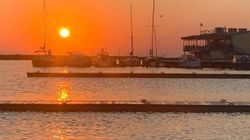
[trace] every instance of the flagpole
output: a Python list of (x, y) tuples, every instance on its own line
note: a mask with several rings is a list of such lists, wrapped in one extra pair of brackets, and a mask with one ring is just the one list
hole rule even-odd
[(203, 25), (204, 24), (200, 23), (200, 36), (202, 33), (202, 29)]
[(201, 34), (201, 22), (200, 24), (200, 36)]

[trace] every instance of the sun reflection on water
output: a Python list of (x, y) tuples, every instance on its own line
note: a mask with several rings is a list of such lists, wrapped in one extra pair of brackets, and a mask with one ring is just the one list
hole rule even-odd
[(66, 103), (70, 100), (69, 89), (69, 84), (65, 83), (61, 83), (59, 87), (59, 93), (58, 94), (57, 101), (61, 103)]
[(69, 129), (65, 129), (63, 130), (59, 128), (56, 128), (52, 130), (53, 139), (60, 140), (66, 140), (67, 139), (66, 136), (67, 133), (71, 133), (73, 132)]

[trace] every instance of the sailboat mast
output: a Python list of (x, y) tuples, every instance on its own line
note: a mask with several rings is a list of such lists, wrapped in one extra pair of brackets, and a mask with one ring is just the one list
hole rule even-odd
[(43, 24), (44, 28), (43, 26), (44, 30), (44, 39), (43, 46), (45, 56), (47, 53), (47, 15), (46, 4), (46, 0), (44, 0), (43, 3), (43, 14), (44, 18), (43, 21), (44, 23)]
[(131, 22), (131, 51), (130, 55), (133, 56), (134, 54), (134, 37), (133, 24), (133, 5), (131, 2), (130, 8), (130, 12), (131, 16), (130, 14)]
[(151, 48), (151, 52), (150, 50), (151, 57), (154, 57), (154, 45), (155, 39), (154, 41), (155, 37), (155, 4), (156, 6), (155, 2), (157, 1), (153, 0), (153, 5), (152, 20), (152, 33)]
[(155, 27), (155, 56), (158, 57), (158, 47), (157, 36), (158, 38), (157, 33), (157, 29)]

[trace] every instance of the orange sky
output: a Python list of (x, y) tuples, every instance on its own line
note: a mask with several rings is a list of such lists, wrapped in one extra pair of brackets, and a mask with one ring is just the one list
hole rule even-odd
[[(70, 51), (78, 51), (88, 55), (95, 55), (97, 51), (103, 48), (109, 51), (113, 55), (118, 55), (118, 49), (122, 55), (127, 55), (130, 48), (130, 13), (129, 8), (131, 0), (48, 0), (49, 24), (48, 34), (49, 38), (49, 48), (56, 54), (64, 54)], [(204, 25), (204, 28), (211, 29), (215, 26), (242, 27), (250, 28), (250, 17), (249, 0), (171, 0), (157, 0), (157, 10), (156, 17), (158, 41), (160, 56), (179, 56), (182, 52), (182, 43), (179, 37), (187, 35), (199, 33), (199, 25), (201, 21)], [(0, 28), (0, 53), (12, 53), (33, 54), (34, 51), (42, 45), (42, 26), (42, 0), (0, 0), (0, 17), (1, 21)], [(148, 54), (148, 50), (150, 46), (150, 28), (151, 20), (152, 0), (134, 0), (135, 54), (144, 56)], [(67, 39), (59, 38), (58, 31), (61, 27), (68, 27), (71, 31), (71, 36)], [(165, 15), (162, 17), (159, 15)]]

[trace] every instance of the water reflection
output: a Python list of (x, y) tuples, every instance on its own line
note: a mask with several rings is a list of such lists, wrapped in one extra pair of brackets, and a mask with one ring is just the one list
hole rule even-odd
[(61, 82), (63, 83), (60, 83), (59, 88), (58, 92), (59, 91), (58, 95), (57, 100), (58, 101), (61, 103), (67, 103), (70, 99), (70, 94), (69, 96), (70, 91), (69, 93), (70, 88), (70, 84), (65, 82)]
[(52, 135), (53, 139), (60, 140), (66, 140), (67, 139), (66, 136), (67, 133), (71, 133), (71, 130), (69, 129), (64, 130), (59, 128), (56, 128), (52, 130)]
[(69, 73), (71, 72), (67, 69), (65, 69), (61, 72), (64, 73)]
[(222, 73), (249, 74), (249, 71), (237, 71), (204, 69), (204, 70), (179, 69), (163, 68), (156, 69), (136, 68), (66, 68), (68, 67), (60, 68), (33, 68), (30, 61), (0, 61), (0, 75), (1, 79), (0, 84), (0, 100), (9, 100), (14, 101), (18, 100), (37, 101), (56, 101), (60, 90), (61, 85), (69, 84), (70, 88), (67, 93), (70, 94), (70, 101), (75, 100), (138, 100), (145, 99), (149, 100), (176, 101), (219, 101), (222, 99), (226, 99), (229, 101), (243, 101), (248, 102), (250, 99), (250, 94), (248, 94), (250, 90), (250, 79), (131, 79), (123, 78), (119, 79), (111, 78), (106, 79), (98, 78), (27, 78), (25, 73), (30, 71), (53, 72), (62, 72), (63, 70), (71, 72), (128, 72), (132, 71), (135, 73), (149, 72), (182, 73), (189, 73), (193, 72), (200, 73)]
[(205, 113), (197, 113), (199, 114), (192, 113), (188, 114), (182, 113), (90, 113), (44, 113), (18, 112), (20, 113), (12, 112), (6, 112), (4, 113), (0, 113), (0, 128), (5, 128), (0, 130), (0, 139), (38, 139), (45, 140), (84, 139), (88, 140), (103, 139), (103, 140), (110, 139), (128, 140), (133, 139), (137, 140), (172, 139), (183, 139), (187, 140), (196, 139), (208, 140), (215, 139), (222, 139), (233, 140), (237, 139), (244, 140), (249, 140), (250, 135), (249, 131), (250, 125), (250, 115), (248, 114)]

